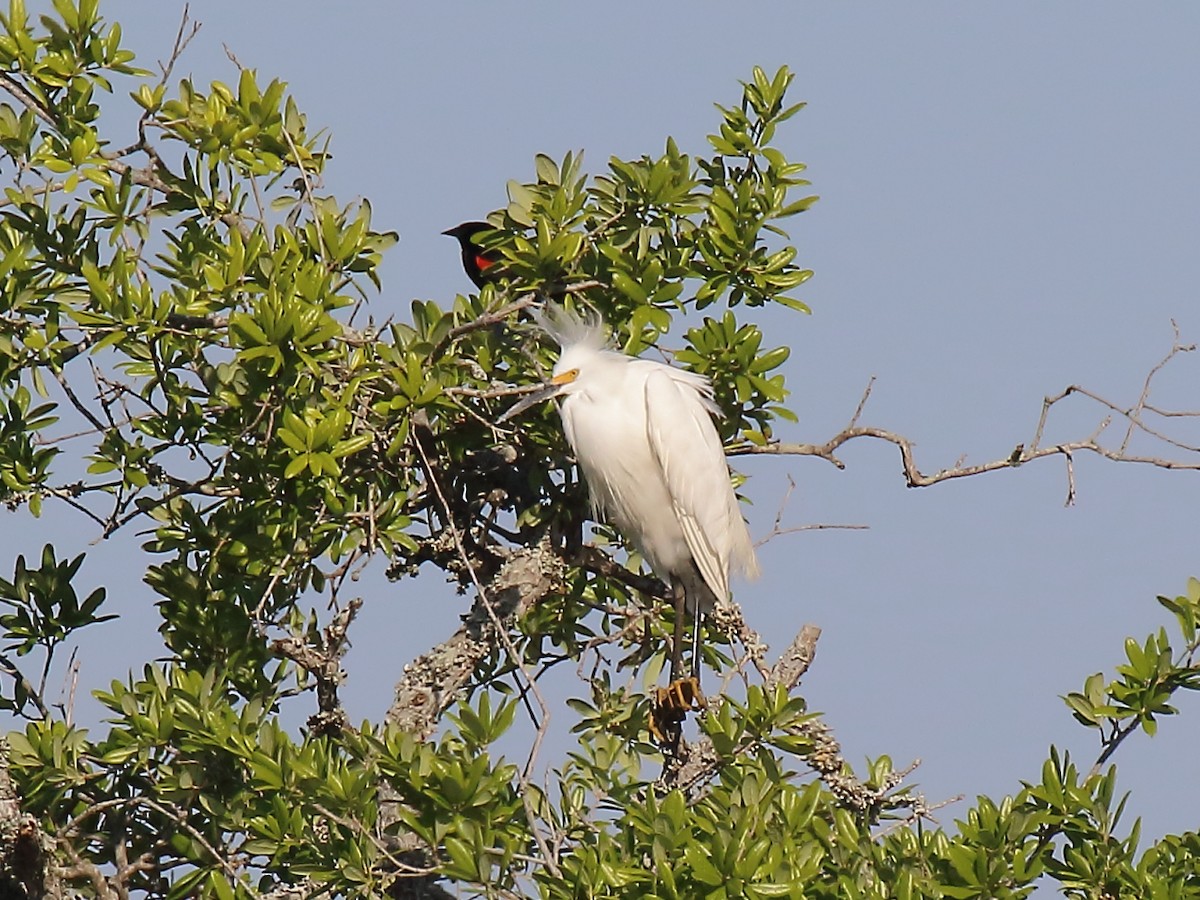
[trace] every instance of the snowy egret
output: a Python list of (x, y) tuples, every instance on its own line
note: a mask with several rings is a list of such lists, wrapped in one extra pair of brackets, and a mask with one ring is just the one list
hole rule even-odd
[(467, 275), (477, 288), (482, 289), (485, 284), (496, 281), (497, 272), (488, 270), (499, 263), (500, 255), (497, 251), (485, 249), (474, 241), (474, 237), (482, 232), (495, 230), (494, 226), (482, 221), (469, 221), (442, 232), (443, 235), (454, 237), (459, 243), (462, 256), (462, 263)]
[[(502, 417), (503, 421), (550, 397), (559, 397), (562, 427), (587, 483), (594, 512), (617, 528), (640, 552), (655, 573), (670, 585), (677, 610), (671, 660), (672, 685), (662, 699), (684, 709), (704, 700), (699, 691), (699, 632), (702, 615), (728, 599), (731, 570), (752, 577), (758, 573), (755, 551), (732, 486), (723, 448), (711, 416), (719, 414), (708, 379), (664, 363), (634, 357), (606, 348), (599, 326), (558, 309), (542, 319), (544, 326), (560, 345), (560, 356), (545, 387), (516, 404)], [(691, 679), (682, 678), (681, 650), (684, 605), (694, 616)]]

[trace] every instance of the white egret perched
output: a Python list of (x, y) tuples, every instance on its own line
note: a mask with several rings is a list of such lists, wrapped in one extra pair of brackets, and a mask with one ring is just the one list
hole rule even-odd
[[(699, 630), (702, 615), (730, 597), (729, 577), (732, 570), (752, 577), (757, 574), (756, 554), (732, 487), (723, 448), (711, 416), (720, 414), (707, 378), (660, 362), (633, 357), (606, 348), (600, 325), (586, 322), (560, 309), (542, 321), (562, 349), (546, 387), (519, 402), (502, 417), (502, 421), (550, 397), (559, 396), (562, 427), (587, 482), (594, 512), (618, 529), (640, 552), (655, 573), (671, 586), (677, 612), (671, 660), (672, 688), (663, 694), (663, 701), (686, 709), (694, 698), (703, 703), (699, 690)], [(694, 617), (691, 679), (682, 678), (681, 650), (684, 604)], [(690, 685), (691, 693), (682, 692), (679, 685)]]

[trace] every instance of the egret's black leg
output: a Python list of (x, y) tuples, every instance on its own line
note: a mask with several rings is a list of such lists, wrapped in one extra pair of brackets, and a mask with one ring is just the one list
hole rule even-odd
[(682, 676), (682, 648), (684, 637), (684, 624), (686, 608), (686, 593), (682, 582), (674, 580), (672, 586), (675, 614), (673, 638), (672, 642), (670, 675), (671, 681), (678, 681)]
[(698, 680), (700, 665), (699, 641), (700, 613), (694, 617), (695, 627), (692, 639), (692, 676), (683, 677), (682, 649), (685, 636), (686, 595), (683, 583), (674, 580), (671, 585), (675, 610), (675, 618), (671, 651), (671, 682), (667, 687), (658, 689), (648, 725), (652, 737), (671, 752), (678, 752), (682, 735), (682, 724), (687, 712), (705, 708), (707, 703), (700, 689)]

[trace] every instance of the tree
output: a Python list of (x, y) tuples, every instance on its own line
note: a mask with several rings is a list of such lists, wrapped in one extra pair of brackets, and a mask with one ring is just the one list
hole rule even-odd
[[(1094, 675), (1066, 701), (1079, 722), (1100, 732), (1104, 750), (1088, 772), (1052, 749), (1042, 773), (1000, 803), (981, 797), (952, 832), (926, 825), (927, 804), (882, 757), (860, 776), (843, 760), (829, 725), (796, 693), (820, 635), (811, 625), (775, 660), (733, 605), (707, 626), (706, 661), (741, 686), (712, 702), (685, 748), (663, 751), (646, 732), (651, 692), (673, 630), (663, 588), (603, 525), (584, 532), (584, 495), (551, 410), (501, 429), (495, 419), (554, 356), (528, 321), (533, 305), (551, 299), (600, 311), (626, 352), (646, 350), (689, 314), (675, 361), (713, 379), (730, 451), (834, 456), (844, 442), (866, 436), (898, 445), (913, 486), (1082, 451), (1135, 460), (1090, 438), (1049, 448), (1026, 446), (986, 466), (921, 475), (906, 438), (857, 422), (821, 445), (780, 444), (773, 427), (789, 417), (780, 367), (788, 353), (740, 316), (772, 302), (803, 313), (791, 291), (808, 279), (777, 223), (808, 208), (802, 169), (771, 144), (777, 125), (801, 109), (785, 101), (791, 73), (754, 71), (736, 105), (721, 109), (711, 157), (688, 158), (669, 139), (663, 155), (612, 161), (604, 174), (586, 177), (579, 156), (536, 159), (536, 182), (510, 185), (511, 204), (493, 217), (506, 280), (448, 304), (413, 303), (410, 324), (356, 325), (392, 235), (374, 230), (366, 201), (345, 206), (319, 192), (328, 154), (281, 83), (242, 68), (236, 86), (172, 81), (188, 22), (158, 79), (139, 69), (94, 0), (62, 0), (35, 26), (13, 1), (0, 36), (0, 140), (8, 179), (1, 214), (0, 491), (19, 516), (61, 505), (102, 532), (151, 528), (144, 577), (157, 594), (163, 644), (129, 680), (97, 693), (113, 717), (106, 733), (91, 735), (46, 701), (43, 686), (73, 634), (115, 614), (106, 591), (79, 585), (80, 562), (51, 546), (0, 582), (4, 708), (29, 722), (8, 738), (0, 774), (0, 870), (8, 896), (483, 896), (1022, 897), (1042, 878), (1085, 897), (1199, 895), (1196, 834), (1169, 835), (1139, 853), (1136, 828), (1122, 825), (1110, 756), (1137, 728), (1152, 733), (1175, 691), (1199, 686), (1200, 581), (1165, 604), (1181, 634), (1129, 642), (1114, 678)], [(379, 565), (399, 579), (428, 564), (452, 577), (468, 599), (461, 629), (397, 673), (396, 700), (383, 721), (353, 726), (339, 704), (340, 661), (362, 600), (348, 596), (358, 572)], [(591, 695), (570, 701), (578, 744), (561, 760), (544, 759), (545, 683), (575, 665), (589, 669)], [(102, 131), (100, 98), (120, 85), (142, 106), (134, 138), (122, 142)], [(299, 735), (279, 724), (282, 708), (316, 702)], [(501, 740), (526, 752), (515, 764), (494, 749)], [(83, 431), (90, 446), (80, 455), (65, 431)], [(1195, 469), (1186, 459), (1140, 461)]]

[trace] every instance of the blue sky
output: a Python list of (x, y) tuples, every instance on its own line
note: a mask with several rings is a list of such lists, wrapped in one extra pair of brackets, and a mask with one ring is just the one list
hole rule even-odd
[[(870, 376), (877, 378), (863, 421), (913, 438), (924, 470), (1003, 457), (1031, 436), (1044, 397), (1077, 382), (1125, 406), (1135, 402), (1147, 372), (1171, 348), (1173, 319), (1186, 340), (1200, 340), (1194, 271), (1200, 223), (1200, 6), (1101, 3), (713, 4), (432, 4), (211, 2), (192, 4), (203, 27), (175, 74), (236, 82), (224, 45), (245, 65), (287, 81), (311, 122), (334, 137), (327, 188), (341, 199), (370, 198), (377, 226), (399, 231), (373, 315), (404, 316), (412, 298), (450, 299), (469, 288), (444, 229), (503, 205), (506, 180), (531, 178), (533, 154), (584, 149), (586, 169), (599, 172), (610, 155), (658, 154), (671, 134), (685, 151), (702, 151), (718, 120), (712, 102), (733, 103), (753, 64), (796, 71), (792, 97), (810, 102), (777, 138), (788, 157), (805, 161), (821, 202), (791, 224), (799, 261), (817, 272), (801, 293), (814, 315), (762, 314), (766, 343), (792, 346), (787, 375), (800, 424), (780, 428), (784, 440), (823, 441), (847, 423)], [(1037, 776), (1052, 741), (1090, 764), (1097, 747), (1057, 697), (1121, 661), (1123, 640), (1171, 624), (1153, 596), (1179, 593), (1200, 568), (1194, 525), (1200, 475), (1076, 459), (1077, 505), (1064, 509), (1067, 479), (1060, 459), (919, 490), (905, 489), (894, 447), (862, 441), (844, 449), (845, 472), (813, 459), (744, 459), (755, 536), (766, 534), (790, 474), (797, 484), (784, 524), (863, 523), (868, 531), (809, 531), (774, 539), (760, 550), (764, 578), (736, 591), (750, 622), (780, 651), (805, 621), (825, 630), (802, 691), (825, 714), (852, 762), (887, 753), (900, 765), (922, 758), (915, 778), (929, 799), (1010, 793)], [(450, 634), (466, 604), (429, 577), (395, 584), (369, 583), (345, 693), (352, 718), (380, 717), (403, 662)], [(1164, 722), (1156, 738), (1135, 737), (1117, 756), (1121, 781), (1150, 834), (1199, 826), (1200, 784), (1192, 775), (1200, 727), (1200, 702), (1182, 696), (1183, 718)], [(160, 653), (132, 536), (89, 548), (96, 535), (77, 531), (92, 577), (127, 604), (128, 616), (80, 651), (82, 692)], [(105, 2), (144, 66), (166, 56), (180, 18), (181, 2)], [(1164, 408), (1197, 409), (1198, 359), (1183, 357), (1162, 374), (1156, 399)], [(36, 524), (10, 514), (0, 524), (12, 556), (62, 536), (63, 517)], [(1052, 422), (1049, 441), (1087, 437), (1105, 414), (1084, 402), (1070, 402)], [(1200, 443), (1197, 427), (1175, 421), (1175, 433)]]

